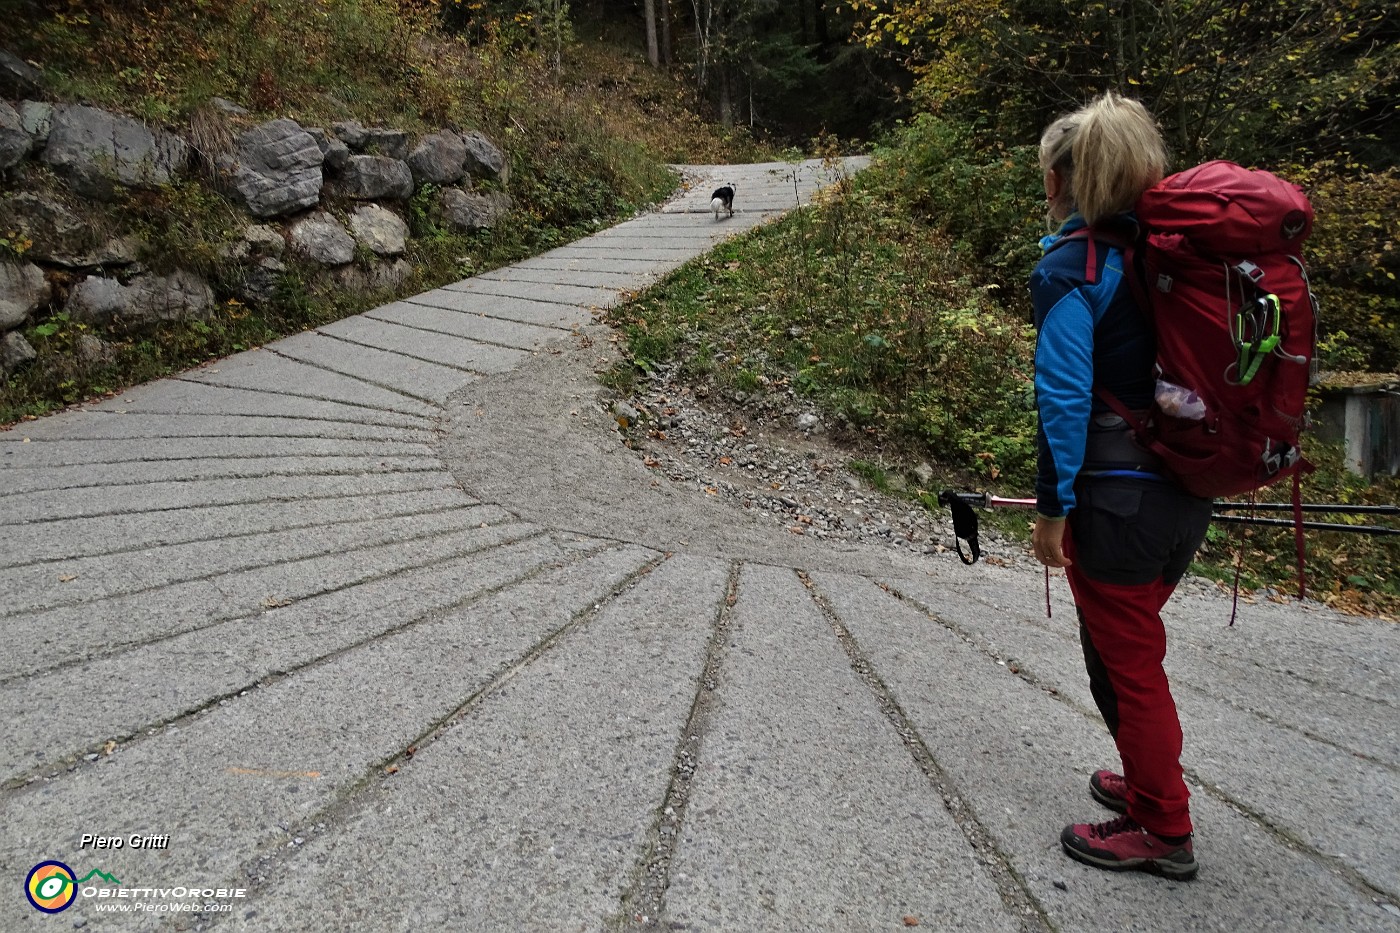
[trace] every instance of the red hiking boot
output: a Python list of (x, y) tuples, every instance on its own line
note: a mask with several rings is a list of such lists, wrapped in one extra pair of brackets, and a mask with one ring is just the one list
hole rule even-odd
[(1116, 871), (1136, 870), (1159, 874), (1173, 880), (1189, 880), (1196, 875), (1198, 868), (1190, 838), (1179, 844), (1172, 844), (1144, 829), (1129, 817), (1122, 816), (1110, 821), (1097, 824), (1076, 824), (1065, 827), (1061, 835), (1062, 848), (1071, 859), (1096, 867)]
[(1109, 770), (1098, 770), (1090, 778), (1091, 794), (1095, 800), (1110, 809), (1120, 813), (1127, 812), (1127, 785), (1123, 776)]

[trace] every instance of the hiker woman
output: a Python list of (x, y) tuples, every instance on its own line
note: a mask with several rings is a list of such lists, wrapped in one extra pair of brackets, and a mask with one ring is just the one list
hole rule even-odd
[(1163, 665), (1167, 639), (1160, 612), (1204, 537), (1211, 513), (1211, 502), (1188, 495), (1160, 474), (1156, 460), (1133, 442), (1127, 426), (1094, 392), (1110, 392), (1136, 413), (1146, 410), (1153, 399), (1155, 347), (1150, 325), (1125, 278), (1120, 245), (1136, 236), (1132, 208), (1141, 194), (1165, 176), (1166, 150), (1155, 121), (1142, 105), (1110, 92), (1051, 124), (1042, 135), (1039, 158), (1055, 233), (1041, 240), (1045, 253), (1030, 281), (1037, 331), (1035, 382), (1039, 417), (1037, 507), (1032, 549), (1041, 564), (1066, 568), (1080, 623), (1080, 635), (1093, 697), (1119, 750), (1123, 774), (1100, 769), (1089, 779), (1093, 798), (1123, 816), (1106, 822), (1070, 824), (1060, 836), (1069, 857), (1103, 869), (1152, 871), (1186, 880), (1196, 875), (1187, 792), (1180, 760), (1182, 733)]

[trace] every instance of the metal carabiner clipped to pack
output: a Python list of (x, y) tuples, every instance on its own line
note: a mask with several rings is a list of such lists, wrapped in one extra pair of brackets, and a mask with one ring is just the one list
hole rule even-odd
[(1239, 354), (1236, 366), (1237, 379), (1233, 381), (1238, 385), (1247, 385), (1256, 375), (1264, 359), (1278, 347), (1282, 339), (1281, 330), (1282, 310), (1278, 295), (1264, 294), (1241, 308), (1235, 315), (1233, 338)]

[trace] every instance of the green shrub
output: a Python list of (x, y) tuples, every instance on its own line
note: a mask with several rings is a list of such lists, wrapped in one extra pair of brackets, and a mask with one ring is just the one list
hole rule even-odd
[(882, 186), (890, 195), (905, 200), (911, 213), (949, 236), (962, 262), (981, 267), (980, 279), (1021, 300), (1024, 283), (1039, 257), (1038, 240), (1045, 231), (1045, 205), (1035, 146), (1023, 146), (977, 151), (971, 128), (922, 113), (894, 134), (888, 147), (880, 152), (885, 166), (874, 184)]
[(1355, 164), (1326, 160), (1307, 165), (1280, 169), (1286, 177), (1305, 187), (1317, 217), (1305, 254), (1320, 303), (1321, 334), (1334, 340), (1341, 331), (1361, 357), (1356, 367), (1382, 372), (1400, 369), (1400, 246), (1395, 241), (1395, 218), (1400, 215), (1400, 168), (1368, 173)]

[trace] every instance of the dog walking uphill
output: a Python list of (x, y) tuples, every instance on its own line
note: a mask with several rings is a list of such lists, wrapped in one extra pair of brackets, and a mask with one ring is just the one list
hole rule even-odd
[(733, 217), (733, 201), (735, 193), (735, 187), (730, 183), (715, 190), (712, 195), (711, 210), (717, 222), (721, 211), (727, 212), (727, 216)]

